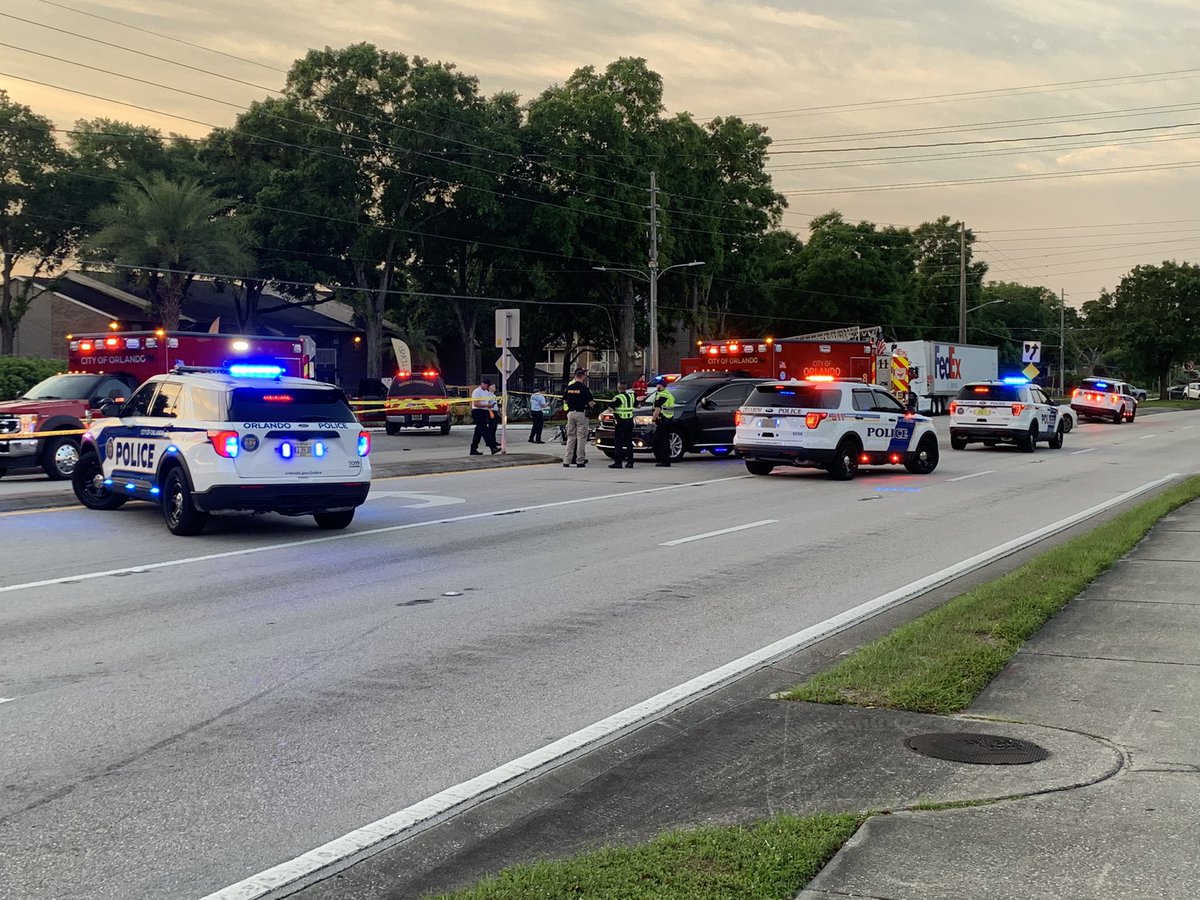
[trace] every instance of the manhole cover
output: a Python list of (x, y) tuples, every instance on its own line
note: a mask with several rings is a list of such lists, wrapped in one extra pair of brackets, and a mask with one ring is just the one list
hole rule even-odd
[(1041, 761), (1050, 755), (1047, 749), (1028, 741), (981, 733), (931, 733), (906, 738), (905, 745), (910, 749), (920, 754), (941, 759), (971, 764), (992, 765), (1017, 765)]

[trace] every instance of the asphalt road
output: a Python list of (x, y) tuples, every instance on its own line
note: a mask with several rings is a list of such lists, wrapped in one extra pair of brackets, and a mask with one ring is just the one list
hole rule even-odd
[(870, 598), (1172, 472), (1194, 473), (1200, 416), (1172, 411), (1120, 426), (1084, 424), (1069, 435), (1063, 451), (944, 450), (933, 476), (915, 477), (898, 468), (863, 472), (854, 482), (837, 483), (818, 471), (789, 471), (755, 479), (735, 460), (696, 459), (668, 469), (609, 470), (599, 457), (585, 470), (546, 466), (378, 481), (350, 531), (330, 536), (303, 519), (222, 517), (199, 539), (169, 536), (156, 509), (136, 503), (109, 514), (73, 509), (0, 514), (0, 817), (0, 898), (198, 897), (275, 864)]

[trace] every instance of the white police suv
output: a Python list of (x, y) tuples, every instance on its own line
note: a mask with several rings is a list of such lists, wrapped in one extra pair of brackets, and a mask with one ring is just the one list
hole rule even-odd
[(738, 412), (734, 446), (751, 474), (767, 475), (778, 465), (825, 468), (834, 479), (850, 480), (862, 465), (902, 464), (913, 474), (932, 474), (940, 458), (936, 431), (928, 418), (909, 412), (887, 390), (860, 382), (824, 380), (813, 377), (806, 380), (758, 384)]
[(233, 364), (221, 369), (180, 366), (168, 374), (154, 376), (139, 387), (122, 406), (107, 404), (82, 437), (80, 460), (73, 475), (73, 489), (81, 504), (93, 510), (114, 510), (132, 498), (161, 504), (168, 530), (179, 536), (200, 533), (210, 512), (221, 511), (273, 512), (291, 516), (312, 515), (322, 529), (341, 529), (351, 524), (356, 508), (366, 500), (370, 485), (370, 437), (357, 421), (341, 390), (332, 385), (283, 375), (280, 365)]
[(1138, 404), (1134, 389), (1127, 383), (1119, 380), (1092, 377), (1083, 379), (1078, 387), (1072, 392), (1071, 407), (1080, 417), (1108, 419), (1117, 424), (1127, 421), (1131, 422), (1135, 420)]
[(1039, 386), (1019, 377), (1011, 377), (1000, 380), (966, 383), (950, 406), (950, 441), (952, 449), (963, 450), (971, 443), (978, 442), (990, 447), (1000, 443), (1013, 443), (1026, 452), (1034, 452), (1038, 442), (1046, 442), (1051, 449), (1061, 449), (1068, 426), (1056, 404), (1052, 403)]

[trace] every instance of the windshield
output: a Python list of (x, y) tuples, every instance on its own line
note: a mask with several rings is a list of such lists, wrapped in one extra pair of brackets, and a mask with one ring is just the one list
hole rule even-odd
[(822, 387), (798, 384), (772, 385), (758, 385), (745, 402), (746, 407), (767, 407), (797, 409), (839, 409), (843, 390), (837, 387)]
[(446, 397), (446, 390), (441, 378), (431, 380), (421, 379), (398, 379), (392, 382), (388, 392), (388, 397)]
[(1020, 400), (1020, 395), (1018, 386), (999, 384), (977, 384), (963, 386), (956, 399), (963, 400), (987, 400), (1007, 402), (1016, 402)]
[(706, 389), (712, 385), (713, 381), (698, 381), (687, 383), (677, 381), (666, 388), (667, 392), (671, 393), (675, 399), (676, 404), (685, 404), (696, 400)]
[(340, 390), (312, 388), (235, 388), (232, 392), (229, 421), (254, 422), (308, 422), (353, 423), (356, 419)]
[(64, 374), (50, 377), (38, 383), (22, 395), (21, 399), (38, 400), (60, 400), (64, 399), (79, 400), (88, 399), (103, 375)]

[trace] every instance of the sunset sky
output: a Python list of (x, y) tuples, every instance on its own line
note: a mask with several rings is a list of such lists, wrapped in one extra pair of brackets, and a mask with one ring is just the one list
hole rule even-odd
[(809, 219), (834, 207), (850, 219), (913, 226), (944, 214), (974, 229), (991, 277), (1064, 290), (1074, 305), (1094, 298), (1135, 264), (1195, 260), (1200, 251), (1200, 67), (1200, 3), (1190, 0), (1091, 2), (1084, 0), (767, 1), (445, 0), (435, 3), (291, 0), (160, 2), (156, 0), (0, 0), (0, 87), (65, 128), (80, 117), (109, 116), (196, 136), (231, 122), (242, 107), (281, 88), (287, 66), (310, 47), (369, 41), (385, 48), (453, 63), (479, 78), (484, 92), (515, 91), (527, 100), (584, 64), (602, 67), (620, 56), (642, 56), (664, 78), (667, 109), (707, 117), (735, 114), (768, 125), (775, 142), (771, 165), (777, 188), (789, 196), (785, 224), (805, 236)]

